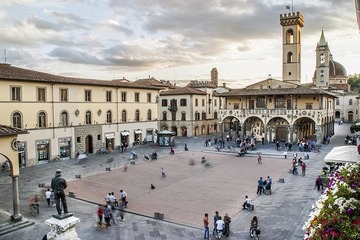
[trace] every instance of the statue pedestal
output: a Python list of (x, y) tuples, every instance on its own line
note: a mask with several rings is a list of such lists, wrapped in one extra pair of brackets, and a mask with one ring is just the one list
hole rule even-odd
[(45, 223), (51, 227), (51, 231), (47, 233), (47, 239), (50, 240), (80, 240), (77, 234), (75, 229), (75, 225), (80, 222), (80, 219), (75, 217), (70, 214), (67, 218), (66, 216), (58, 218), (53, 217), (45, 221)]

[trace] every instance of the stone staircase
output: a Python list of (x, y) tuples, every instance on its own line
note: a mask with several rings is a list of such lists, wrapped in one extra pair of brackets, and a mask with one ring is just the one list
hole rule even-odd
[(12, 222), (10, 219), (10, 215), (3, 213), (5, 212), (0, 212), (0, 220), (1, 218), (0, 225), (0, 239), (2, 239), (1, 236), (5, 235), (12, 232), (16, 231), (35, 224), (35, 222), (24, 219), (21, 220), (17, 222)]

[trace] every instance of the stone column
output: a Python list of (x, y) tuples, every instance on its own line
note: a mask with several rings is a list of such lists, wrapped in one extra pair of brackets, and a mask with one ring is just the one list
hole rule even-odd
[(12, 181), (13, 199), (13, 215), (11, 216), (11, 220), (14, 221), (19, 221), (22, 219), (22, 215), (20, 214), (19, 203), (19, 187), (18, 189), (19, 181), (18, 176), (12, 176)]
[(290, 133), (289, 139), (289, 143), (294, 143), (294, 129), (293, 125), (289, 125), (289, 135)]
[(241, 138), (245, 137), (244, 136), (244, 132), (245, 128), (244, 130), (245, 127), (245, 123), (242, 123), (240, 124), (241, 128)]

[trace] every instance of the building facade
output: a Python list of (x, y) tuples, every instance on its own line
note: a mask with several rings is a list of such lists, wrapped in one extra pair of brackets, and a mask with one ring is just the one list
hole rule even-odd
[(14, 67), (9, 64), (0, 64), (0, 107), (2, 111), (0, 119), (1, 124), (26, 130), (29, 134), (19, 135), (18, 139), (19, 162), (20, 166), (28, 166), (48, 161), (58, 155), (63, 159), (75, 157), (77, 153), (85, 152), (94, 153), (100, 148), (104, 147), (110, 150), (123, 143), (131, 145), (154, 140), (154, 133), (158, 128), (157, 120), (159, 92), (160, 88), (133, 83), (121, 80), (115, 80), (109, 81), (63, 77), (45, 73)]
[(298, 12), (293, 12), (280, 15), (280, 24), (282, 27), (282, 62), (283, 74), (282, 81), (270, 78), (251, 85), (245, 88), (232, 90), (218, 95), (224, 98), (224, 102), (219, 111), (219, 120), (221, 124), (221, 131), (232, 136), (247, 137), (251, 137), (259, 141), (269, 142), (274, 141), (284, 141), (295, 142), (300, 139), (306, 138), (322, 142), (323, 138), (334, 133), (335, 95), (319, 88), (311, 88), (300, 85), (301, 75), (301, 29), (304, 25), (304, 19), (302, 14)]

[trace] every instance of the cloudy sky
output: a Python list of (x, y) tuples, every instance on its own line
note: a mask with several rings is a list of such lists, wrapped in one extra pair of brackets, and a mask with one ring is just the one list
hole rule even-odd
[[(181, 80), (209, 80), (212, 67), (218, 68), (220, 82), (226, 82), (232, 86), (244, 86), (266, 78), (270, 73), (273, 78), (281, 79), (282, 69), (280, 14), (288, 12), (284, 6), (291, 4), (292, 0), (57, 0), (0, 0), (0, 33), (1, 62), (5, 61), (6, 48), (6, 62), (16, 66), (66, 76), (102, 79), (108, 80), (125, 77), (130, 80), (151, 77), (169, 80), (174, 83)], [(315, 49), (323, 28), (334, 59), (343, 65), (349, 74), (360, 73), (360, 35), (356, 20), (354, 4), (354, 0), (293, 0), (293, 10), (301, 12), (304, 16), (305, 25), (302, 31), (302, 82), (310, 82), (314, 71), (315, 61)]]

